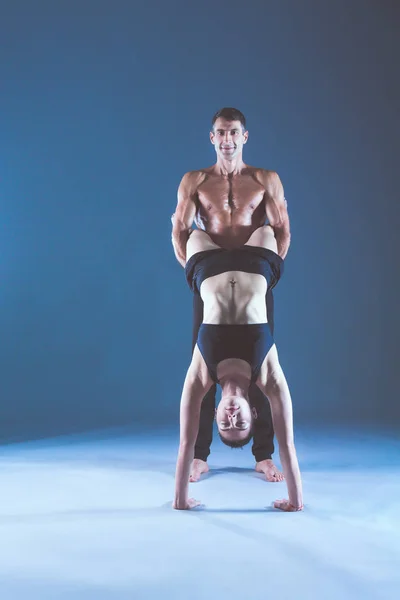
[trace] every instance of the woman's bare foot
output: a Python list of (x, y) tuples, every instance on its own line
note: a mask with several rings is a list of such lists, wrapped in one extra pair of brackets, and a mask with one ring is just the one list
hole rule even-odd
[(293, 512), (302, 511), (304, 507), (304, 505), (298, 506), (299, 507), (293, 506), (287, 499), (284, 499), (280, 500), (276, 500), (273, 504), (274, 507), (280, 510), (287, 512)]
[(199, 480), (201, 475), (209, 471), (208, 463), (200, 459), (194, 459), (191, 466), (190, 473), (189, 481), (191, 482), (195, 482)]
[(256, 463), (255, 469), (257, 472), (264, 473), (267, 481), (272, 482), (278, 482), (284, 480), (284, 476), (273, 463), (272, 459), (266, 459)]

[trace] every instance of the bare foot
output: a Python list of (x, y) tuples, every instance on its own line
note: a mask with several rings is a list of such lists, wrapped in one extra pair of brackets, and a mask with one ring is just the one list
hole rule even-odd
[(257, 472), (264, 473), (267, 481), (272, 482), (278, 482), (284, 480), (284, 476), (273, 463), (272, 459), (266, 459), (256, 463), (255, 469)]
[(283, 500), (276, 500), (273, 504), (274, 507), (280, 510), (287, 512), (293, 512), (302, 511), (304, 507), (304, 505), (298, 506), (297, 507), (293, 505), (286, 499), (281, 499)]
[(200, 459), (194, 459), (191, 466), (189, 481), (191, 482), (195, 482), (199, 480), (201, 475), (209, 471), (208, 463)]

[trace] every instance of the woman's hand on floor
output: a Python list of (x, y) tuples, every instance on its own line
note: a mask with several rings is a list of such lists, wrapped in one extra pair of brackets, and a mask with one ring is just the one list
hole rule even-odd
[(201, 505), (201, 502), (193, 498), (189, 498), (186, 502), (187, 503), (180, 504), (176, 501), (173, 502), (173, 508), (177, 510), (189, 510)]
[(298, 506), (299, 507), (293, 506), (287, 499), (284, 499), (280, 500), (276, 500), (273, 504), (274, 507), (280, 510), (287, 512), (295, 512), (300, 511), (304, 509), (304, 505)]

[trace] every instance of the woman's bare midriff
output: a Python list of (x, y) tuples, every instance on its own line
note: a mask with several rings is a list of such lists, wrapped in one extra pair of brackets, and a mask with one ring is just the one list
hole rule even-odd
[(204, 305), (203, 320), (204, 324), (246, 324), (267, 323), (267, 316), (265, 298), (267, 287), (266, 280), (262, 275), (233, 271), (229, 271), (203, 280), (200, 291)]

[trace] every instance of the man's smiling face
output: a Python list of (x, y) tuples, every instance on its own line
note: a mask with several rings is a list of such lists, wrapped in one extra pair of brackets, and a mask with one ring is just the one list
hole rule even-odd
[(224, 160), (232, 160), (242, 155), (243, 145), (247, 142), (248, 136), (248, 132), (243, 130), (242, 124), (238, 121), (229, 121), (221, 117), (219, 117), (214, 124), (213, 131), (210, 132), (210, 139), (215, 148), (218, 157)]

